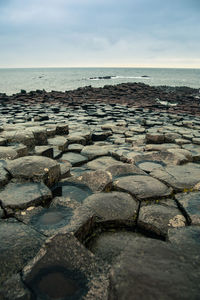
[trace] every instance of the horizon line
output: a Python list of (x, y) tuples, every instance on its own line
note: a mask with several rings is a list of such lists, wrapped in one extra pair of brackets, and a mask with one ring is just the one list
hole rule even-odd
[(108, 68), (117, 69), (139, 69), (178, 69), (200, 69), (200, 67), (185, 67), (187, 66), (182, 67), (178, 66), (180, 67), (172, 66), (173, 67), (156, 66), (61, 66), (30, 66), (28, 67), (0, 67), (0, 69), (71, 69), (82, 69), (86, 68), (91, 69), (97, 68), (102, 69), (110, 69)]

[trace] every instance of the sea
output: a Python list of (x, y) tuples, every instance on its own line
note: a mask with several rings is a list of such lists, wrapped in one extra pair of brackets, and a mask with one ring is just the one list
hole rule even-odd
[(32, 91), (39, 89), (40, 90), (53, 91), (64, 91), (71, 90), (86, 86), (101, 87), (108, 85), (113, 85), (130, 82), (141, 82), (153, 86), (186, 86), (194, 88), (200, 88), (200, 69), (156, 68), (12, 68), (0, 69), (0, 93), (6, 93), (7, 95), (11, 95), (20, 92), (21, 90)]

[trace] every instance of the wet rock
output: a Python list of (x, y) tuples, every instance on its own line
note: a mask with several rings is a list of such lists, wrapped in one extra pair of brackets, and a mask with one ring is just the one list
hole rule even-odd
[(178, 191), (182, 191), (185, 189), (192, 189), (199, 181), (200, 183), (200, 166), (197, 164), (192, 163), (188, 163), (188, 164), (180, 166), (169, 166), (164, 169), (155, 169), (149, 174), (152, 176), (171, 186), (174, 190)]
[(39, 232), (47, 236), (51, 236), (56, 234), (62, 229), (68, 225), (73, 215), (73, 212), (80, 204), (72, 199), (68, 197), (56, 197), (51, 203), (49, 207), (36, 207), (32, 206), (25, 210), (16, 212), (15, 215), (17, 219), (30, 226)]
[(141, 201), (147, 199), (153, 199), (161, 197), (165, 197), (169, 196), (172, 192), (172, 189), (167, 187), (166, 185), (152, 177), (150, 176), (136, 175), (134, 176), (127, 176), (119, 178), (118, 179), (114, 181), (113, 185), (116, 190), (124, 191), (129, 193), (134, 196), (139, 200)]
[(6, 209), (8, 208), (13, 209), (23, 209), (29, 206), (35, 205), (39, 205), (47, 202), (52, 198), (52, 194), (48, 187), (44, 184), (43, 183), (39, 183), (27, 182), (21, 183), (9, 182), (5, 187), (0, 190), (0, 202), (2, 206)]
[(12, 161), (8, 162), (6, 169), (8, 170), (12, 177), (20, 179), (23, 179), (37, 181), (42, 181), (49, 186), (53, 185), (55, 183), (59, 180), (60, 176), (60, 167), (58, 163), (51, 159), (46, 157), (38, 156), (27, 156), (25, 157), (19, 158)]
[(2, 134), (7, 140), (10, 143), (21, 143), (25, 145), (30, 149), (32, 149), (35, 145), (35, 140), (33, 132), (29, 131), (30, 130), (26, 130), (20, 129), (22, 130), (13, 131), (15, 130), (9, 131), (4, 131)]
[(0, 268), (1, 272), (0, 277), (0, 286), (10, 277), (14, 274), (18, 273), (27, 263), (31, 259), (35, 256), (44, 241), (44, 237), (40, 234), (31, 228), (24, 224), (13, 219), (9, 219), (0, 221), (0, 241), (1, 239), (0, 248)]
[(125, 225), (125, 223), (129, 224), (129, 220), (132, 225), (135, 224), (138, 207), (138, 204), (136, 200), (128, 194), (127, 193), (117, 192), (112, 192), (110, 193), (101, 193), (95, 194), (90, 196), (84, 200), (83, 205), (90, 209), (93, 213), (93, 215), (97, 216), (101, 219), (98, 221), (115, 221), (115, 227), (117, 227), (117, 223), (123, 220)]
[(69, 152), (64, 154), (63, 154), (61, 158), (61, 161), (65, 162), (66, 161), (70, 163), (71, 163), (72, 166), (78, 166), (88, 161), (88, 158), (87, 157), (77, 153)]
[(107, 270), (100, 261), (96, 258), (81, 244), (78, 241), (72, 234), (68, 234), (60, 234), (50, 239), (43, 247), (38, 254), (37, 257), (26, 266), (23, 271), (23, 279), (25, 283), (37, 297), (37, 299), (44, 299), (55, 298), (64, 299), (68, 298), (75, 299), (106, 299), (107, 297), (108, 280), (106, 275)]
[(200, 272), (200, 266), (196, 267), (194, 272), (194, 266), (185, 254), (174, 247), (162, 241), (146, 238), (136, 238), (134, 242), (128, 244), (126, 248), (118, 258), (116, 264), (112, 267), (110, 275), (110, 280), (109, 299), (112, 300), (116, 299), (127, 300), (133, 299), (133, 294), (135, 299), (194, 299), (198, 298), (200, 285), (198, 280)]
[(65, 137), (61, 136), (58, 136), (48, 139), (48, 144), (52, 146), (56, 146), (60, 151), (64, 151), (67, 150), (68, 141)]
[(152, 204), (154, 205), (150, 205), (141, 207), (139, 214), (138, 224), (142, 229), (147, 231), (153, 234), (166, 238), (169, 228), (179, 227), (183, 227), (186, 226), (186, 220), (180, 211), (176, 208), (175, 208), (168, 206), (164, 206), (157, 204)]
[(88, 186), (88, 185), (80, 183), (80, 182), (77, 184), (72, 181), (65, 180), (61, 182), (57, 185), (62, 189), (62, 196), (65, 197), (69, 197), (74, 200), (80, 203), (82, 203), (85, 198), (86, 198), (93, 193), (92, 192)]
[(68, 179), (68, 182), (72, 182), (78, 184), (84, 184), (88, 186), (91, 191), (95, 193), (98, 192), (106, 191), (111, 189), (112, 183), (112, 177), (111, 173), (101, 170), (97, 171), (95, 171), (85, 172), (81, 175), (77, 177), (72, 177)]
[(200, 225), (200, 192), (196, 192), (192, 193), (186, 193), (176, 194), (176, 196), (175, 197), (181, 207), (186, 213), (189, 220), (192, 224), (193, 225)]

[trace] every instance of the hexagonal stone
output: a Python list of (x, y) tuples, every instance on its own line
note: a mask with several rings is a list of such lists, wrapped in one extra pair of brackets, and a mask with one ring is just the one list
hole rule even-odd
[(5, 220), (0, 220), (0, 241), (1, 239), (0, 248), (0, 271), (1, 269), (0, 278), (0, 285), (11, 276), (16, 273), (21, 271), (23, 267), (27, 264), (27, 262), (35, 256), (38, 251), (45, 240), (43, 236), (30, 227), (24, 224), (13, 219), (9, 219)]
[(46, 157), (38, 156), (27, 156), (25, 157), (19, 158), (12, 161), (7, 164), (6, 168), (14, 178), (25, 179), (27, 179), (37, 181), (42, 181), (49, 186), (53, 185), (55, 183), (59, 180), (60, 176), (60, 167), (58, 163), (51, 159)]
[(104, 156), (109, 155), (109, 151), (114, 147), (112, 145), (108, 146), (109, 145), (101, 145), (103, 146), (97, 145), (93, 145), (89, 146), (86, 146), (82, 149), (81, 154), (87, 157), (88, 157), (89, 160), (102, 156)]
[(116, 259), (123, 251), (127, 246), (128, 243), (133, 242), (134, 242), (136, 237), (141, 236), (143, 236), (141, 234), (129, 231), (113, 229), (113, 231), (108, 231), (102, 232), (98, 235), (97, 235), (92, 239), (90, 241), (88, 245), (87, 243), (87, 248), (93, 253), (98, 256), (104, 261), (108, 262), (109, 264), (113, 264)]
[(62, 189), (62, 196), (64, 197), (68, 197), (80, 203), (82, 203), (84, 199), (91, 195), (92, 193), (91, 189), (85, 184), (79, 182), (79, 183), (68, 180), (64, 180), (58, 184), (59, 185), (56, 185)]
[(29, 127), (27, 130), (31, 131), (33, 133), (35, 141), (35, 145), (46, 145), (47, 143), (47, 132), (45, 127), (37, 126), (33, 126), (35, 127)]
[(48, 139), (48, 144), (52, 146), (56, 146), (60, 151), (63, 151), (67, 150), (68, 141), (65, 137), (61, 136), (55, 136), (55, 137)]
[(21, 183), (9, 182), (11, 183), (7, 184), (4, 188), (0, 190), (0, 201), (1, 205), (5, 208), (18, 209), (23, 209), (29, 206), (34, 205), (38, 205), (44, 203), (48, 201), (52, 198), (52, 194), (48, 187), (43, 183), (37, 183), (27, 182)]
[(152, 143), (161, 144), (164, 142), (164, 135), (160, 133), (156, 132), (154, 133), (147, 133), (146, 135), (146, 139), (148, 143)]
[(25, 210), (16, 212), (15, 215), (17, 219), (30, 226), (39, 232), (47, 236), (51, 236), (56, 234), (70, 223), (71, 217), (73, 216), (73, 212), (80, 204), (72, 199), (68, 198), (60, 197), (56, 197), (51, 203), (49, 207), (40, 207), (42, 206), (36, 207), (32, 206)]
[(200, 265), (195, 265), (184, 252), (180, 252), (180, 250), (170, 245), (165, 242), (153, 239), (137, 237), (134, 242), (130, 242), (118, 258), (111, 270), (110, 275), (110, 286), (108, 299), (113, 300), (117, 299), (124, 300), (140, 299), (144, 300), (149, 299), (165, 299), (163, 300), (174, 299), (178, 300), (181, 299), (198, 299), (200, 285), (199, 281), (200, 269)]
[(69, 132), (69, 129), (68, 124), (62, 123), (58, 124), (56, 126), (56, 134), (59, 135), (65, 135), (66, 133), (66, 136)]
[(134, 165), (125, 163), (121, 164), (120, 162), (119, 165), (116, 161), (116, 164), (109, 167), (104, 170), (111, 173), (113, 177), (118, 177), (128, 175), (146, 175), (146, 173), (141, 170), (141, 169)]
[(0, 159), (8, 159), (12, 160), (18, 158), (16, 157), (20, 157), (19, 156), (16, 150), (14, 149), (12, 148), (14, 147), (9, 146), (5, 147), (7, 146), (0, 146)]
[[(87, 163), (86, 167), (92, 170), (104, 170), (109, 167), (116, 164), (116, 163), (119, 164), (121, 163), (117, 161), (111, 157), (106, 156), (102, 156), (102, 157), (95, 159)], [(122, 161), (121, 164), (122, 165), (123, 165)]]
[(185, 218), (180, 211), (176, 208), (161, 205), (157, 204), (158, 205), (154, 204), (152, 205), (144, 206), (140, 208), (139, 216), (138, 221), (138, 225), (144, 229), (144, 230), (148, 231), (153, 234), (155, 233), (157, 235), (161, 236), (165, 238), (167, 237), (168, 229), (173, 227), (182, 227), (186, 226), (186, 220)]
[(179, 204), (183, 209), (186, 213), (189, 218), (190, 222), (194, 225), (200, 225), (200, 192), (196, 192), (192, 193), (183, 193), (175, 195), (175, 197)]
[(33, 132), (29, 131), (30, 130), (26, 130), (20, 129), (22, 130), (13, 131), (15, 130), (9, 131), (5, 131), (2, 133), (5, 138), (6, 138), (9, 143), (21, 143), (25, 145), (30, 149), (32, 149), (35, 145), (35, 140)]
[(107, 299), (108, 279), (107, 268), (90, 252), (71, 234), (63, 233), (53, 237), (42, 248), (35, 259), (30, 262), (23, 270), (23, 280), (38, 299), (84, 299), (88, 300), (97, 299)]
[(35, 154), (38, 155), (48, 157), (53, 159), (53, 148), (49, 146), (36, 146), (35, 149)]
[(67, 180), (67, 182), (72, 182), (78, 184), (84, 184), (88, 186), (91, 191), (96, 192), (101, 192), (106, 190), (110, 190), (112, 186), (112, 175), (108, 172), (102, 171), (104, 170), (101, 170), (97, 171), (83, 172), (80, 176), (76, 177), (72, 177)]
[(120, 192), (112, 192), (110, 193), (101, 193), (95, 194), (90, 196), (84, 200), (83, 205), (91, 210), (95, 216), (97, 216), (103, 221), (115, 221), (117, 227), (117, 221), (124, 220), (128, 222), (128, 220), (131, 220), (133, 224), (135, 222), (137, 213), (138, 205), (137, 201), (132, 197), (129, 194)]
[(74, 152), (80, 153), (84, 147), (83, 145), (79, 144), (72, 144), (68, 145), (68, 150)]
[(0, 206), (0, 217), (1, 219), (4, 215), (4, 212), (1, 208)]
[(141, 201), (147, 199), (153, 199), (161, 197), (165, 197), (169, 196), (172, 192), (172, 189), (167, 187), (167, 186), (158, 180), (150, 176), (136, 175), (134, 176), (127, 176), (119, 178), (113, 183), (114, 188), (118, 190), (127, 192), (134, 196), (139, 200)]
[(186, 144), (182, 146), (182, 148), (187, 150), (190, 151), (191, 154), (193, 158), (193, 161), (199, 161), (200, 159), (200, 146), (198, 145), (190, 144)]
[(194, 187), (199, 181), (200, 183), (200, 165), (192, 163), (187, 163), (189, 164), (178, 166), (169, 166), (164, 169), (155, 169), (149, 174), (152, 176), (171, 186), (177, 191), (182, 191), (186, 189), (190, 189)]
[(68, 153), (63, 154), (61, 158), (62, 161), (66, 161), (71, 163), (72, 166), (78, 166), (88, 161), (88, 158), (85, 156), (81, 155), (77, 153), (72, 152), (68, 152)]

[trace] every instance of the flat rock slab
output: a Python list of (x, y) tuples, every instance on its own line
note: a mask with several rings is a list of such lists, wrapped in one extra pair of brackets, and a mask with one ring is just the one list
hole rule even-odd
[(165, 197), (169, 196), (172, 192), (172, 189), (167, 187), (167, 186), (158, 180), (149, 176), (137, 175), (133, 175), (135, 176), (127, 176), (119, 178), (115, 181), (114, 181), (113, 185), (115, 189), (127, 192), (134, 196), (139, 200), (141, 201), (147, 199), (153, 199), (161, 197)]
[(171, 186), (174, 190), (178, 191), (182, 191), (186, 189), (192, 189), (199, 181), (200, 183), (200, 165), (193, 163), (187, 163), (189, 164), (178, 166), (169, 166), (164, 169), (155, 169), (149, 174), (152, 176)]
[(61, 160), (70, 162), (73, 167), (76, 166), (78, 166), (82, 164), (87, 162), (88, 160), (88, 158), (87, 157), (77, 153), (72, 152), (68, 152), (68, 153), (63, 154), (61, 158)]
[(175, 197), (178, 202), (184, 210), (188, 216), (189, 218), (189, 219), (193, 225), (200, 225), (200, 192), (196, 192), (192, 193), (185, 193), (177, 194)]
[(186, 220), (184, 216), (182, 214), (177, 208), (169, 207), (157, 204), (152, 204), (154, 205), (149, 205), (141, 207), (140, 209), (138, 221), (138, 226), (147, 231), (153, 234), (166, 238), (169, 228), (184, 227), (186, 224)]
[(23, 269), (23, 280), (30, 289), (38, 299), (84, 299), (91, 300), (96, 299), (98, 300), (107, 299), (108, 280), (107, 275), (107, 270), (99, 260), (81, 244), (78, 241), (72, 234), (63, 233), (53, 237), (46, 243), (35, 258)]
[(47, 202), (52, 198), (52, 194), (49, 188), (43, 183), (36, 183), (30, 182), (20, 183), (10, 182), (10, 183), (0, 190), (0, 202), (2, 206), (6, 209), (8, 208), (15, 209), (23, 209), (33, 205), (39, 205)]
[(6, 167), (6, 168), (10, 173), (12, 177), (21, 179), (37, 181), (42, 181), (49, 186), (53, 185), (55, 183), (59, 180), (61, 175), (60, 166), (57, 162), (49, 158), (40, 156), (25, 156), (27, 157), (22, 157), (9, 162), (8, 163)]
[(184, 155), (179, 153), (173, 153), (166, 151), (161, 151), (157, 152), (154, 152), (136, 156), (134, 159), (135, 164), (147, 161), (160, 163), (160, 164), (164, 166), (167, 165), (179, 165), (184, 163), (188, 161)]
[(33, 229), (24, 224), (13, 219), (9, 219), (5, 220), (0, 220), (0, 241), (1, 239), (0, 248), (0, 285), (12, 275), (20, 271), (26, 265), (28, 261), (34, 257), (40, 248), (44, 241), (44, 237)]
[[(104, 170), (109, 167), (116, 164), (116, 163), (120, 164), (121, 163), (117, 161), (111, 157), (106, 156), (102, 156), (102, 157), (95, 159), (87, 163), (86, 167), (92, 170)], [(123, 165), (122, 161), (121, 164), (122, 165)]]
[(108, 262), (109, 264), (113, 264), (113, 263), (116, 259), (127, 246), (128, 242), (134, 242), (136, 237), (140, 236), (140, 234), (139, 233), (131, 232), (123, 230), (119, 231), (116, 229), (117, 230), (103, 232), (96, 236), (91, 240), (87, 246), (91, 252), (92, 252), (96, 255), (97, 255), (104, 261)]
[(91, 210), (95, 216), (97, 216), (103, 221), (108, 221), (115, 220), (116, 222), (122, 220), (129, 220), (133, 221), (133, 224), (135, 222), (138, 208), (138, 204), (137, 202), (133, 197), (126, 193), (118, 192), (112, 192), (110, 193), (100, 193), (92, 195), (85, 199), (83, 205)]
[(146, 175), (146, 173), (141, 170), (141, 169), (134, 165), (125, 163), (119, 163), (118, 165), (117, 161), (115, 165), (112, 165), (106, 169), (104, 170), (112, 174), (113, 177), (118, 177), (130, 175)]
[(71, 182), (77, 184), (84, 184), (93, 192), (99, 192), (108, 191), (111, 189), (112, 185), (112, 175), (108, 172), (101, 170), (97, 171), (95, 171), (85, 172), (81, 175), (77, 177), (72, 177), (67, 180), (67, 182)]
[(61, 136), (56, 136), (56, 137), (48, 139), (48, 144), (56, 147), (61, 151), (65, 151), (67, 149), (68, 141), (65, 137)]
[(104, 145), (106, 146), (102, 145), (103, 146), (97, 145), (92, 145), (90, 146), (86, 146), (82, 149), (81, 154), (87, 157), (88, 157), (89, 160), (102, 156), (104, 156), (109, 155), (109, 151), (113, 149), (113, 146), (111, 145)]
[(116, 264), (111, 269), (109, 295), (108, 299), (113, 300), (117, 299), (124, 300), (140, 299), (144, 300), (149, 299), (162, 299), (166, 300), (173, 299), (179, 300), (180, 299), (198, 299), (200, 286), (199, 280), (200, 270), (200, 264), (194, 268), (194, 266), (185, 254), (178, 249), (162, 241), (146, 238), (136, 238), (134, 242), (129, 243), (126, 248), (118, 258)]

